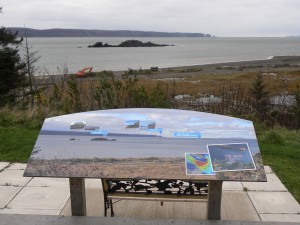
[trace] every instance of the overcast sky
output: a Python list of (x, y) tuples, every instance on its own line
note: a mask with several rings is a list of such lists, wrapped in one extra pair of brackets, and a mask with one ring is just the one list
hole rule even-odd
[(300, 35), (300, 0), (83, 0), (2, 0), (0, 4), (3, 8), (3, 12), (0, 16), (0, 26), (11, 27), (24, 27), (40, 29), (57, 28), (107, 29), (108, 30), (134, 30), (153, 31), (206, 33), (218, 36), (277, 36)]

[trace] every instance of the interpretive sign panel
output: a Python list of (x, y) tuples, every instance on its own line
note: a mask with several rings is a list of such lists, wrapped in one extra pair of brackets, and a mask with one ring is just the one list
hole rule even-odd
[(266, 177), (253, 125), (251, 121), (219, 115), (192, 111), (165, 109), (114, 109), (79, 113), (49, 118), (45, 120), (28, 163), (24, 176), (47, 177), (75, 177), (133, 179), (170, 179), (203, 180), (228, 180), (265, 181)]

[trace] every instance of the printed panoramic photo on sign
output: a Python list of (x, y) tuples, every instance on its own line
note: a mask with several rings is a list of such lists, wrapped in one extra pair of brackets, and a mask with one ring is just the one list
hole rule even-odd
[[(261, 158), (252, 122), (245, 120), (213, 114), (192, 111), (165, 109), (117, 109), (111, 110), (93, 111), (66, 115), (46, 119), (40, 133), (29, 161), (29, 165), (25, 172), (26, 175), (42, 176), (73, 176), (129, 178), (133, 176), (145, 178), (160, 179), (167, 177), (171, 179), (189, 179), (193, 177), (210, 180), (221, 179), (235, 180), (242, 177), (246, 180), (256, 179), (261, 180), (265, 179)], [(227, 145), (223, 143), (248, 143), (236, 145)]]

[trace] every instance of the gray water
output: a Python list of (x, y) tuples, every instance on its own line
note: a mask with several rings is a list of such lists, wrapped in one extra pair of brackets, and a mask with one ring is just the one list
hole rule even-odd
[[(36, 149), (40, 149), (41, 151), (34, 154), (33, 156), (38, 158), (49, 159), (92, 158), (133, 158), (156, 157), (184, 157), (185, 153), (208, 153), (207, 146), (209, 144), (243, 143), (248, 143), (253, 156), (260, 151), (256, 139), (207, 139), (209, 138), (201, 139), (187, 139), (181, 138), (177, 139), (173, 138), (147, 137), (132, 138), (116, 136), (118, 137), (110, 136), (106, 138), (110, 139), (114, 139), (117, 141), (90, 141), (94, 137), (88, 136), (48, 135), (40, 135), (35, 146)], [(74, 137), (74, 140), (69, 140)]]
[[(28, 38), (29, 44), (32, 48), (32, 51), (38, 51), (38, 55), (41, 57), (37, 64), (41, 74), (58, 74), (64, 67), (68, 68), (68, 73), (73, 73), (85, 67), (93, 67), (94, 71), (111, 70), (143, 69), (148, 69), (153, 66), (162, 68), (167, 67), (197, 65), (213, 63), (239, 61), (261, 59), (266, 59), (273, 56), (300, 55), (300, 38), (110, 38), (94, 37), (92, 38)], [(159, 44), (174, 44), (175, 46), (164, 47), (124, 48), (87, 48), (87, 46), (99, 41), (110, 44), (115, 45), (129, 39), (135, 39), (145, 42), (149, 41)]]

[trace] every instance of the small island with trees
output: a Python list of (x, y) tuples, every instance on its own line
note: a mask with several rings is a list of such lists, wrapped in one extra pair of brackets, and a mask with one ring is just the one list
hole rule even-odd
[(142, 42), (138, 40), (127, 40), (118, 45), (110, 45), (106, 43), (104, 44), (101, 42), (97, 42), (93, 45), (89, 45), (88, 47), (90, 48), (94, 47), (92, 48), (110, 47), (159, 47), (174, 46), (173, 44), (171, 45), (162, 44), (158, 44), (150, 42)]

